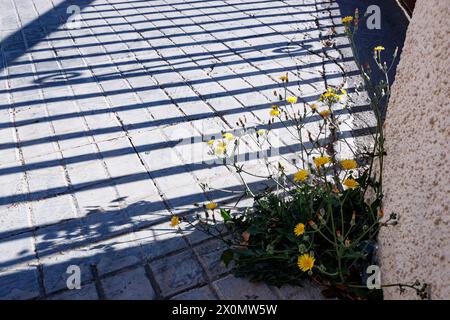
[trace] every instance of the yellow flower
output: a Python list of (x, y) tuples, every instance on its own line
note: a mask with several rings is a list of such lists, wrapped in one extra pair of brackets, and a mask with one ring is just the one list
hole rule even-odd
[(325, 118), (329, 116), (330, 115), (330, 111), (327, 109), (328, 110), (321, 111), (319, 114), (323, 117)]
[(318, 157), (314, 159), (313, 158), (314, 163), (318, 169), (322, 166), (330, 162), (331, 161), (330, 157), (324, 156), (320, 156), (322, 157)]
[(330, 87), (328, 87), (326, 92), (322, 93), (319, 99), (320, 102), (326, 101), (330, 103), (334, 103), (340, 100), (341, 98), (341, 96), (337, 94), (334, 88)]
[(285, 75), (279, 76), (279, 79), (284, 82), (287, 82), (288, 80), (288, 74), (286, 73)]
[(357, 164), (355, 160), (350, 159), (346, 159), (341, 161), (341, 165), (344, 170), (348, 170), (355, 169), (357, 166)]
[(231, 133), (224, 133), (223, 136), (223, 138), (228, 140), (230, 141), (234, 139), (234, 135)]
[(380, 52), (386, 49), (382, 46), (378, 46), (374, 48), (375, 53), (376, 52)]
[(289, 96), (291, 97), (287, 97), (286, 101), (291, 104), (293, 104), (297, 103), (298, 98), (294, 96)]
[(226, 142), (220, 141), (219, 142), (215, 150), (216, 155), (221, 155), (225, 154), (227, 149), (227, 145)]
[(275, 106), (272, 106), (272, 110), (270, 111), (270, 115), (273, 116), (279, 116), (280, 114), (280, 112), (277, 106), (273, 105)]
[(317, 105), (315, 104), (311, 104), (310, 106), (313, 111), (316, 111), (317, 109)]
[(308, 177), (308, 171), (304, 169), (302, 169), (300, 170), (294, 174), (294, 181), (305, 181)]
[(213, 202), (209, 202), (211, 203), (206, 204), (206, 208), (212, 210), (213, 210), (218, 207), (217, 203)]
[(339, 95), (337, 95), (337, 99), (339, 100), (345, 98), (346, 94), (347, 96), (347, 91), (344, 89), (339, 90), (341, 91), (341, 94)]
[(295, 226), (294, 231), (295, 235), (299, 237), (300, 236), (304, 233), (305, 229), (305, 225), (303, 223), (299, 223)]
[(180, 222), (180, 221), (179, 217), (174, 215), (174, 217), (173, 215), (170, 222), (170, 226), (172, 227), (176, 227)]
[(215, 140), (213, 139), (210, 140), (206, 143), (211, 146), (212, 145), (214, 144)]
[(258, 131), (257, 129), (257, 134), (260, 136), (264, 135), (264, 133), (265, 135), (267, 131), (264, 129), (259, 129)]
[(315, 260), (315, 258), (308, 254), (304, 254), (298, 257), (297, 266), (304, 272), (311, 270), (313, 268)]
[(344, 180), (343, 183), (345, 186), (351, 189), (354, 189), (358, 187), (359, 185), (357, 181), (351, 178), (348, 178)]
[(353, 21), (353, 17), (351, 16), (347, 16), (343, 18), (342, 17), (342, 21), (345, 25), (345, 23), (349, 23)]

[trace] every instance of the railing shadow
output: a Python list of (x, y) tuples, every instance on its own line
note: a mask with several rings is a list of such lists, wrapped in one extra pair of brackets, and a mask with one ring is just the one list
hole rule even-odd
[[(209, 283), (203, 266), (207, 267), (214, 280), (227, 274), (229, 270), (220, 260), (220, 256), (225, 247), (223, 243), (212, 236), (184, 224), (182, 230), (171, 227), (167, 216), (155, 220), (149, 226), (137, 225), (122, 228), (120, 233), (117, 233), (118, 221), (115, 217), (139, 211), (143, 214), (154, 214), (148, 211), (152, 206), (151, 202), (141, 201), (124, 208), (110, 209), (101, 213), (108, 216), (108, 222), (103, 220), (103, 224), (97, 228), (92, 224), (88, 234), (84, 234), (81, 227), (66, 223), (57, 230), (50, 228), (39, 235), (42, 239), (38, 267), (33, 258), (20, 260), (21, 266), (9, 268), (3, 262), (0, 266), (0, 300), (23, 299), (72, 299), (76, 298), (93, 299), (98, 298), (109, 299), (116, 298), (113, 292), (104, 286), (108, 279), (119, 273), (137, 269), (142, 270), (138, 280), (140, 290), (133, 290), (118, 298), (129, 299), (170, 298), (182, 292)], [(148, 268), (157, 270), (161, 263), (181, 258), (176, 265), (168, 265), (163, 274), (171, 273), (180, 275), (171, 277), (169, 282), (161, 274), (151, 275), (144, 271)], [(68, 289), (67, 282), (74, 266), (80, 269), (81, 287), (80, 293)], [(62, 244), (74, 238), (78, 239), (69, 247)], [(91, 291), (87, 297), (82, 295), (83, 288), (87, 288)], [(191, 249), (193, 245), (198, 255), (197, 259)], [(101, 214), (93, 208), (91, 215)]]
[[(1, 41), (0, 47), (4, 53), (4, 58), (0, 63), (0, 70), (10, 65), (18, 58), (24, 55), (28, 49), (32, 48), (52, 33), (56, 31), (67, 22), (69, 15), (63, 16), (59, 15), (55, 15), (55, 12), (67, 12), (68, 7), (74, 4), (73, 1), (65, 0), (59, 4), (39, 17), (39, 18), (31, 22)], [(77, 0), (76, 3), (80, 8), (82, 10), (90, 5), (95, 0)], [(41, 27), (45, 24), (45, 29)], [(31, 36), (24, 38), (28, 34)]]
[[(0, 43), (3, 58), (0, 64), (0, 80), (9, 84), (0, 88), (0, 96), (7, 97), (0, 105), (1, 116), (0, 129), (10, 129), (19, 137), (24, 131), (26, 139), (0, 140), (1, 152), (17, 151), (20, 155), (26, 148), (70, 142), (88, 136), (93, 145), (105, 135), (123, 133), (126, 138), (131, 136), (130, 131), (147, 131), (197, 120), (222, 119), (226, 116), (252, 114), (270, 108), (271, 102), (259, 103), (236, 101), (236, 105), (219, 111), (212, 109), (192, 114), (169, 115), (151, 120), (144, 118), (124, 124), (119, 115), (138, 111), (151, 113), (158, 107), (178, 107), (184, 104), (210, 104), (213, 99), (255, 95), (261, 91), (270, 92), (281, 88), (279, 83), (257, 83), (252, 86), (172, 97), (167, 94), (162, 99), (159, 93), (188, 88), (193, 92), (199, 87), (283, 72), (310, 72), (326, 66), (319, 55), (324, 49), (316, 47), (324, 40), (316, 36), (301, 40), (290, 38), (296, 35), (305, 36), (314, 29), (293, 30), (282, 33), (272, 28), (301, 22), (310, 23), (316, 19), (263, 22), (257, 19), (281, 18), (287, 13), (258, 13), (261, 8), (239, 9), (240, 4), (216, 5), (206, 1), (185, 1), (178, 4), (204, 3), (199, 9), (226, 9), (212, 14), (220, 17), (215, 21), (185, 23), (186, 19), (202, 17), (204, 13), (180, 15), (175, 21), (181, 20), (179, 27), (202, 27), (225, 23), (253, 20), (251, 24), (201, 30), (169, 36), (171, 43), (139, 48), (130, 46), (136, 40), (107, 40), (97, 43), (81, 43), (73, 48), (63, 41), (80, 41), (94, 35), (51, 36), (61, 31), (67, 19), (63, 13), (75, 2), (67, 0), (9, 36)], [(81, 266), (84, 284), (98, 285), (97, 279), (131, 268), (139, 268), (150, 262), (190, 250), (190, 245), (200, 245), (209, 239), (196, 231), (187, 232), (182, 236), (168, 227), (171, 214), (175, 212), (187, 216), (198, 211), (206, 200), (219, 200), (223, 203), (231, 202), (242, 189), (241, 185), (234, 184), (221, 190), (198, 191), (193, 185), (190, 194), (167, 198), (159, 189), (140, 200), (118, 197), (107, 205), (83, 207), (84, 215), (29, 227), (4, 227), (0, 233), (0, 298), (41, 298), (64, 291), (68, 265)], [(179, 175), (187, 174), (194, 178), (198, 172), (216, 169), (220, 165), (194, 161), (187, 163), (173, 163), (165, 167), (90, 179), (65, 185), (46, 185), (44, 180), (28, 192), (16, 193), (0, 192), (0, 215), (17, 206), (25, 206), (66, 196), (74, 197), (87, 190), (93, 195), (101, 190), (143, 181), (151, 183), (161, 178), (172, 179), (175, 189)], [(47, 149), (37, 156), (0, 164), (0, 177), (17, 177), (22, 185), (22, 177), (44, 170), (97, 161), (107, 161), (125, 155), (136, 155), (144, 168), (143, 154), (183, 146), (178, 139), (119, 147), (58, 158), (48, 158)], [(112, 115), (118, 125), (91, 129), (76, 127), (58, 132), (54, 128), (55, 123), (91, 117), (98, 115)], [(137, 34), (142, 42), (165, 39), (164, 35), (150, 33), (170, 30), (170, 26), (153, 25), (148, 27), (116, 32), (99, 31), (98, 36)], [(94, 0), (75, 1), (81, 9), (100, 7), (98, 13), (152, 7), (152, 1), (132, 1), (114, 2), (126, 6), (119, 9), (96, 5)], [(68, 112), (59, 111), (69, 104), (86, 104), (100, 96), (106, 100), (124, 96), (150, 93), (145, 98), (83, 109), (67, 108)], [(189, 284), (173, 283), (172, 287), (161, 280), (162, 296), (169, 297), (188, 288), (206, 283), (206, 277), (189, 274)], [(351, 139), (372, 134), (373, 127), (341, 131), (339, 139)], [(238, 41), (245, 43), (207, 51), (187, 53), (181, 49), (196, 46), (209, 46)], [(278, 151), (280, 155), (288, 155), (303, 148), (312, 149), (316, 147), (310, 143), (282, 145)], [(230, 33), (223, 39), (196, 40), (180, 43), (172, 41), (187, 36), (213, 35), (218, 33)], [(301, 85), (313, 85), (324, 80), (322, 75), (290, 83), (287, 88), (293, 93)], [(259, 23), (272, 31), (239, 37), (232, 33), (257, 27)], [(134, 24), (129, 22), (101, 24), (108, 16), (98, 16), (89, 21), (103, 20), (94, 28), (111, 28)], [(151, 23), (169, 20), (163, 13), (176, 13), (184, 9), (163, 9), (158, 17), (146, 20)], [(217, 277), (226, 273), (227, 269), (214, 260), (208, 260)], [(283, 60), (320, 57), (304, 64), (286, 66)], [(136, 86), (108, 87), (113, 83), (138, 81), (144, 77), (148, 80)], [(282, 35), (285, 39), (252, 45), (252, 40)], [(369, 111), (367, 106), (360, 105), (336, 113), (345, 114)], [(41, 136), (36, 124), (53, 126), (54, 134)], [(288, 5), (283, 1), (270, 9), (283, 8), (291, 10), (308, 5), (304, 4)], [(254, 191), (269, 186), (267, 181), (261, 180), (248, 184)], [(314, 93), (300, 97), (302, 102), (316, 101), (320, 92), (318, 88)], [(345, 16), (352, 7), (349, 1), (337, 1)], [(160, 83), (153, 79), (168, 77), (175, 74), (183, 79)], [(102, 52), (101, 46), (126, 44), (127, 48), (115, 48)], [(49, 104), (59, 105), (55, 113), (41, 112)], [(84, 89), (68, 96), (64, 90), (79, 86)], [(181, 75), (202, 71), (202, 76), (191, 79)], [(292, 13), (293, 17), (316, 12), (308, 9)], [(224, 15), (243, 12), (248, 15), (233, 19)], [(313, 115), (305, 121), (311, 124), (322, 119)], [(328, 81), (340, 79), (342, 74), (329, 74)], [(255, 159), (258, 155), (250, 150), (245, 159)], [(103, 90), (86, 90), (100, 82)], [(247, 1), (243, 4), (272, 3), (272, 1)], [(197, 141), (204, 141), (206, 137), (193, 136), (185, 137)], [(123, 14), (122, 19), (135, 18), (137, 14)], [(213, 69), (226, 70), (225, 74), (212, 74)], [(276, 123), (270, 127), (275, 130), (282, 129), (282, 124)], [(221, 127), (209, 135), (220, 137)], [(267, 68), (258, 66), (270, 62), (278, 63)], [(352, 57), (342, 57), (341, 62), (351, 62)], [(400, 36), (391, 40), (396, 44), (403, 40)], [(52, 41), (62, 41), (64, 45), (53, 46)], [(91, 31), (94, 27), (84, 26), (81, 31)], [(338, 45), (335, 49), (348, 49), (348, 45)], [(151, 159), (167, 163), (170, 159)], [(33, 60), (21, 59), (29, 54)], [(253, 68), (249, 71), (240, 71), (248, 66)], [(346, 76), (353, 77), (357, 73), (349, 72)], [(157, 5), (163, 8), (175, 3)], [(110, 55), (118, 55), (119, 59), (111, 59)], [(73, 148), (83, 147), (74, 143)], [(7, 118), (8, 110), (13, 116)]]

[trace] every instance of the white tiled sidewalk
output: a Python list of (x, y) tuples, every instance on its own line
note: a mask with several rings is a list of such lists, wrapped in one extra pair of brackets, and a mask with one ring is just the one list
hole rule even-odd
[[(342, 29), (338, 7), (333, 1), (297, 0), (276, 1), (268, 0), (89, 0), (73, 1), (51, 0), (0, 0), (1, 29), (0, 106), (0, 299), (55, 299), (192, 298), (196, 299), (321, 298), (316, 288), (274, 288), (234, 278), (218, 260), (223, 246), (217, 241), (191, 230), (177, 234), (168, 224), (171, 214), (186, 214), (208, 201), (226, 202), (230, 194), (203, 190), (202, 182), (216, 188), (235, 190), (240, 188), (238, 178), (223, 166), (205, 164), (205, 141), (223, 131), (234, 131), (239, 118), (245, 116), (248, 122), (255, 125), (268, 122), (270, 105), (276, 100), (272, 91), (282, 88), (277, 77), (286, 72), (290, 73), (289, 91), (304, 101), (314, 101), (327, 85), (342, 84), (345, 69), (351, 85), (351, 54)], [(68, 291), (66, 285), (68, 265), (79, 265), (82, 272), (82, 290)], [(283, 157), (292, 158), (296, 149), (281, 125), (274, 125), (273, 133), (282, 137), (280, 152)], [(81, 8), (80, 27), (71, 29), (64, 23), (68, 18), (67, 8), (75, 3)], [(336, 48), (325, 48), (323, 40), (331, 36), (331, 26), (336, 32)], [(317, 119), (311, 119), (311, 128), (317, 125)]]

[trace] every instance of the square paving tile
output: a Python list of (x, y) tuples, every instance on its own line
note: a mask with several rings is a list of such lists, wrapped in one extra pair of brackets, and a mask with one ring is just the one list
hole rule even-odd
[(116, 237), (90, 245), (88, 250), (91, 255), (91, 260), (95, 265), (99, 274), (102, 275), (113, 271), (117, 271), (130, 266), (137, 264), (143, 260), (142, 250), (138, 242), (134, 238), (132, 233), (117, 237)]
[(188, 288), (204, 283), (206, 280), (203, 270), (192, 252), (190, 250), (154, 261), (150, 263), (150, 266), (158, 284), (160, 286), (163, 296), (168, 296), (176, 293)]
[(155, 293), (146, 275), (143, 267), (140, 267), (133, 270), (120, 273), (114, 276), (106, 278), (101, 280), (105, 294), (107, 299), (116, 300), (151, 300), (156, 298)]
[(194, 248), (194, 249), (199, 255), (201, 260), (204, 264), (208, 270), (211, 276), (216, 277), (221, 275), (227, 272), (231, 269), (232, 265), (231, 263), (227, 266), (222, 262), (220, 258), (223, 252), (227, 247), (221, 240), (215, 239), (214, 240), (208, 241)]
[(214, 282), (213, 285), (218, 291), (219, 295), (221, 299), (230, 300), (275, 300), (278, 298), (265, 283), (256, 283), (250, 282), (246, 279), (241, 278), (237, 278), (231, 275), (225, 277)]
[(9, 270), (4, 272), (0, 272), (0, 300), (18, 300), (31, 299), (39, 296), (40, 294), (38, 276), (38, 272), (36, 267), (23, 267), (12, 270)]
[(63, 252), (59, 252), (44, 256), (39, 260), (42, 265), (44, 285), (47, 293), (51, 293), (63, 289), (67, 289), (67, 281), (70, 276), (74, 274), (72, 269), (68, 268), (78, 267), (80, 271), (81, 283), (92, 280), (92, 273), (90, 269), (90, 266), (92, 262), (89, 250), (88, 248), (81, 248)]
[(12, 236), (0, 240), (0, 271), (2, 270), (9, 269), (21, 264), (32, 261), (35, 257), (33, 242), (33, 235), (30, 231), (26, 233), (24, 233)]
[(142, 249), (145, 259), (154, 259), (178, 250), (186, 249), (187, 247), (186, 241), (183, 239), (181, 233), (177, 232), (177, 229), (170, 227), (168, 220), (167, 222), (153, 226), (153, 227), (135, 232), (135, 236)]

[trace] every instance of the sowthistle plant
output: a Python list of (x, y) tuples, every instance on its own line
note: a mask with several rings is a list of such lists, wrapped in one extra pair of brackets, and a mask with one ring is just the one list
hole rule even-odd
[[(345, 82), (337, 86), (328, 86), (316, 102), (299, 104), (296, 96), (290, 94), (288, 87), (289, 73), (281, 75), (282, 91), (274, 93), (279, 101), (268, 110), (271, 119), (258, 129), (248, 126), (245, 117), (238, 121), (242, 134), (238, 136), (228, 132), (223, 133), (222, 139), (208, 141), (209, 153), (220, 159), (222, 163), (238, 176), (244, 187), (243, 197), (251, 197), (254, 201), (253, 208), (237, 215), (229, 208), (212, 202), (205, 205), (205, 217), (198, 214), (194, 220), (183, 218), (190, 225), (221, 239), (228, 245), (221, 258), (226, 264), (233, 262), (233, 274), (274, 285), (293, 284), (301, 285), (306, 278), (328, 287), (328, 294), (342, 298), (360, 298), (381, 297), (380, 290), (370, 291), (365, 284), (367, 267), (376, 263), (376, 239), (380, 228), (396, 224), (398, 216), (394, 213), (385, 216), (383, 210), (383, 190), (382, 175), (385, 152), (381, 110), (389, 102), (390, 91), (388, 74), (394, 63), (388, 66), (382, 55), (384, 49), (381, 45), (373, 48), (375, 64), (383, 75), (383, 80), (376, 85), (372, 83), (370, 71), (360, 64), (354, 39), (360, 21), (357, 10), (354, 17), (349, 16), (342, 19), (360, 73), (364, 82), (364, 88), (369, 98), (372, 113), (377, 123), (370, 151), (363, 152), (341, 136), (346, 112), (340, 112), (348, 108), (352, 99), (345, 88)], [(290, 173), (281, 161), (272, 161), (264, 149), (271, 144), (268, 139), (274, 123), (279, 123), (292, 140), (299, 145), (298, 158), (293, 161), (279, 156), (296, 169)], [(248, 171), (244, 163), (235, 160), (241, 146), (249, 143), (242, 137), (246, 137), (261, 150), (259, 160), (267, 175)], [(257, 192), (251, 189), (244, 176), (252, 176), (270, 181), (269, 187)], [(416, 290), (421, 297), (426, 297), (426, 288), (418, 282), (411, 285), (394, 284), (403, 290), (408, 287)], [(314, 130), (306, 125), (314, 117), (320, 123)], [(177, 227), (180, 221), (179, 216), (172, 216), (171, 225)], [(219, 211), (221, 219), (220, 223), (215, 216)], [(348, 156), (342, 158), (343, 149)], [(397, 49), (392, 57), (395, 61)]]

